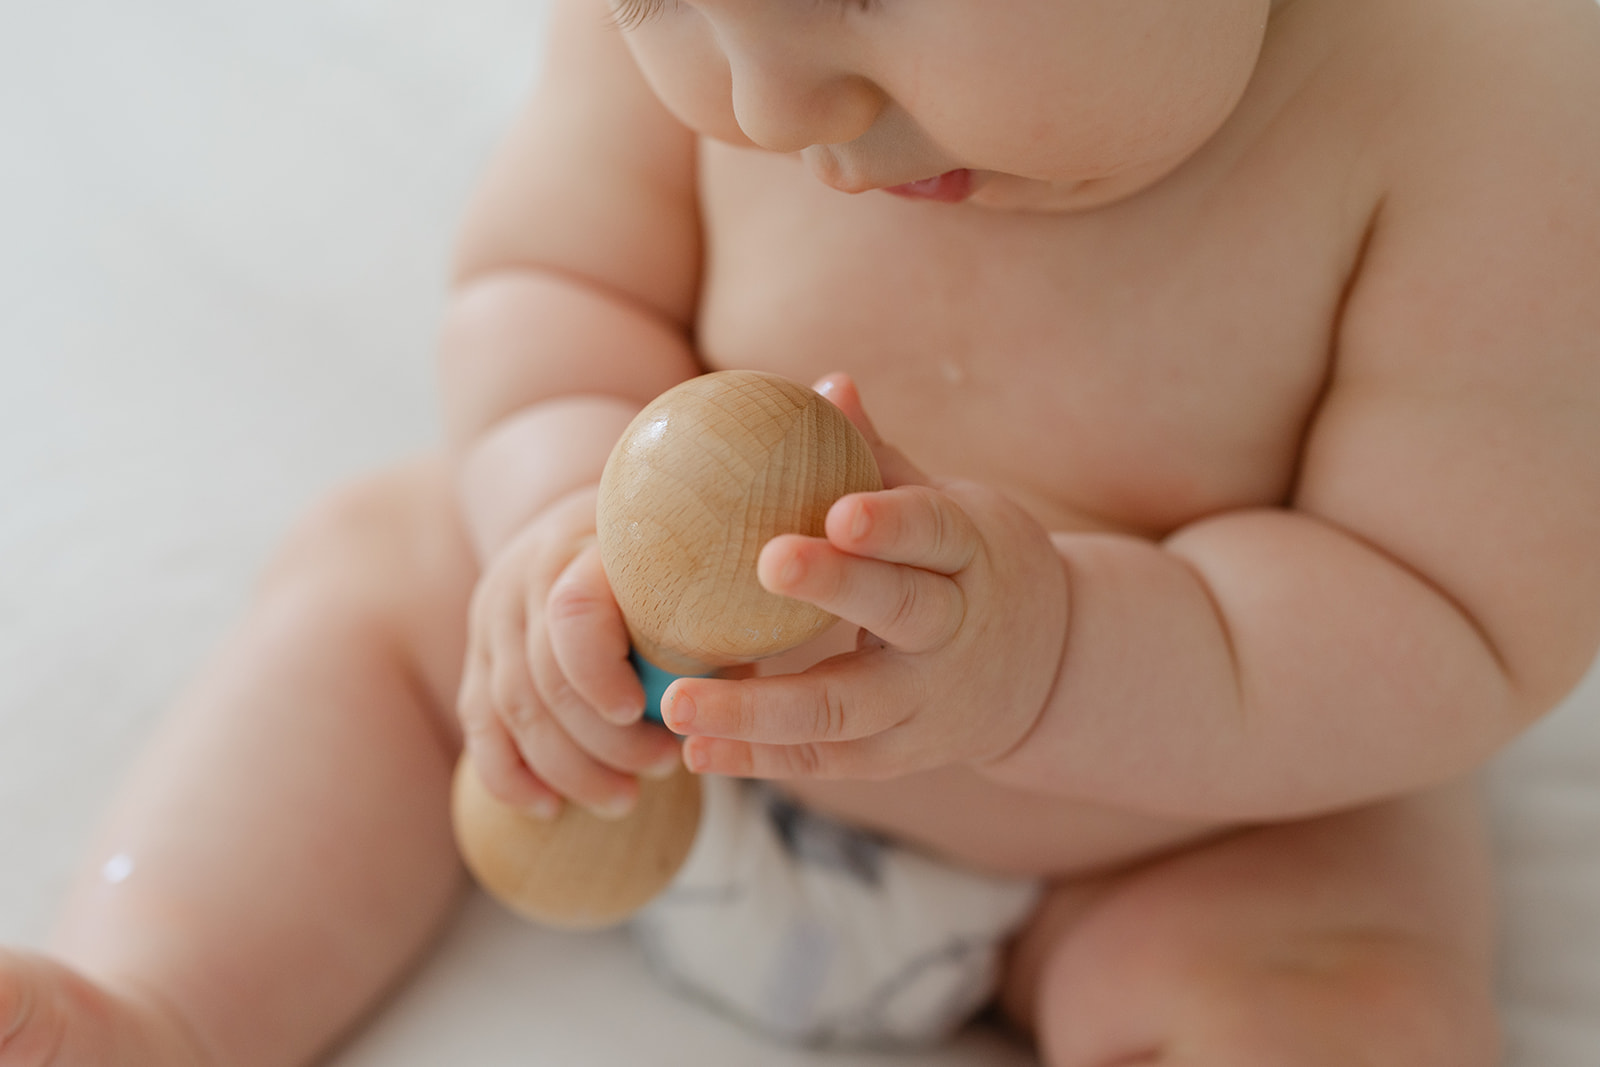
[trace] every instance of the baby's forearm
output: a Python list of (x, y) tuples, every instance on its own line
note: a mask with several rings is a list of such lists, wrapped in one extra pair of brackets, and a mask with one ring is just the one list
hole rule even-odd
[(466, 528), (480, 562), (488, 560), (523, 527), (550, 504), (583, 487), (597, 485), (609, 451), (639, 406), (624, 398), (584, 395), (543, 400), (501, 419), (473, 441), (456, 465), (457, 497)]
[(462, 283), (450, 302), (441, 344), (440, 373), (448, 447), (455, 462), (464, 522), (481, 558), (486, 558), (551, 501), (597, 480), (609, 450), (631, 416), (651, 398), (699, 370), (689, 343), (681, 331), (643, 306), (585, 280), (539, 269), (497, 271)]
[(1234, 820), (1268, 819), (1325, 810), (1411, 789), (1469, 771), (1507, 741), (1529, 718), (1477, 627), (1439, 590), (1385, 554), (1309, 516), (1265, 509), (1208, 520), (1159, 545), (1129, 537), (1062, 535), (1056, 541), (1069, 577), (1071, 620), (1059, 677), (1046, 710), (1025, 740), (989, 770), (1006, 781), (1156, 813)]

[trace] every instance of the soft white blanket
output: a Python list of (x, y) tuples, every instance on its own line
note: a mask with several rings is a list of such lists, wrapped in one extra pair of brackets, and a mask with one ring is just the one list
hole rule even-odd
[[(0, 21), (0, 720), (0, 942), (38, 943), (96, 818), (140, 737), (242, 603), (251, 576), (291, 517), (324, 487), (433, 439), (430, 356), (449, 238), (475, 172), (533, 74), (544, 4), (530, 0), (281, 0), (267, 5), (188, 0), (69, 0), (17, 6)], [(337, 1059), (342, 1064), (801, 1064), (812, 1058), (762, 1044), (655, 989), (624, 938), (560, 936), (523, 927), (476, 899), (389, 1011)], [(1515, 1067), (1591, 1067), (1600, 1062), (1600, 678), (1498, 762), (1491, 774), (1505, 901), (1504, 993)], [(1022, 1054), (983, 1032), (919, 1064), (1024, 1064)], [(814, 1061), (844, 1066), (906, 1061), (863, 1055)]]

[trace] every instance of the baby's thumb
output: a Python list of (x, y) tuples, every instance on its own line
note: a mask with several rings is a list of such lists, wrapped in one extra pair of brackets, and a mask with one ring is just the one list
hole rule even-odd
[(930, 485), (932, 480), (898, 449), (883, 440), (867, 415), (854, 380), (848, 374), (837, 372), (828, 375), (818, 381), (813, 388), (840, 409), (861, 432), (871, 448), (878, 465), (885, 489), (903, 485)]

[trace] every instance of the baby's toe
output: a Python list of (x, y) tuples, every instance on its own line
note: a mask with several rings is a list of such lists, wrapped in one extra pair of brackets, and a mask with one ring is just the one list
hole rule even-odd
[(164, 1067), (189, 1067), (206, 1062), (199, 1044), (174, 1012), (165, 1009), (151, 997), (132, 993), (123, 996), (44, 956), (0, 949), (0, 1067), (79, 1067), (90, 1064), (160, 1064)]
[(45, 1067), (53, 1062), (62, 1046), (65, 1034), (65, 1021), (47, 973), (31, 958), (0, 951), (0, 1067)]

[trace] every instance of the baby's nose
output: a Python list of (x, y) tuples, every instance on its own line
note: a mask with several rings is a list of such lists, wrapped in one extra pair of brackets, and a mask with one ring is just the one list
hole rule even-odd
[(843, 144), (857, 139), (870, 129), (883, 107), (883, 94), (871, 81), (853, 74), (810, 77), (788, 72), (752, 67), (733, 71), (733, 111), (740, 128), (756, 145), (777, 152), (796, 152), (813, 145)]

